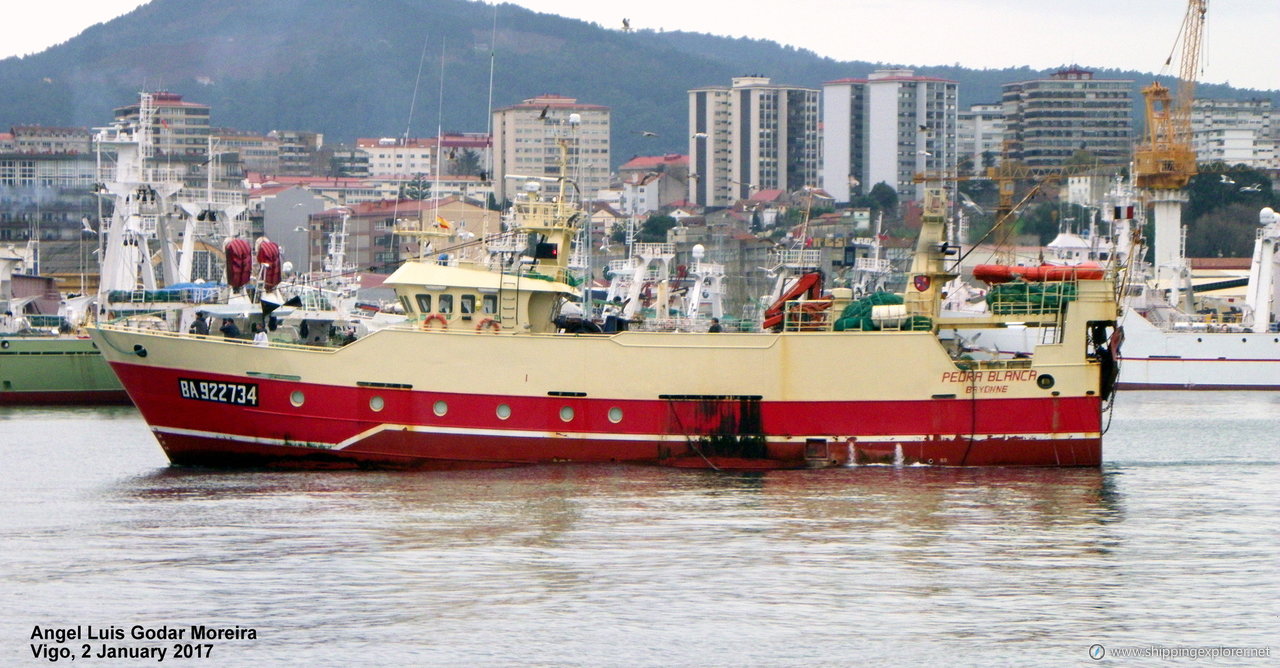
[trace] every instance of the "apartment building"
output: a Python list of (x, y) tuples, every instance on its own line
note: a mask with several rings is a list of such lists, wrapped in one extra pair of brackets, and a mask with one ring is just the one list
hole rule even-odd
[(964, 176), (982, 175), (986, 167), (998, 165), (1002, 154), (1004, 135), (1004, 113), (1002, 104), (976, 104), (965, 110), (959, 111), (957, 118), (957, 149), (959, 161), (964, 162), (966, 158), (972, 167)]
[(1280, 124), (1276, 122), (1272, 101), (1265, 98), (1246, 100), (1197, 99), (1193, 102), (1192, 117), (1193, 147), (1200, 162), (1220, 161), (1232, 165), (1241, 164), (1258, 169), (1280, 169), (1280, 157), (1277, 153), (1277, 140)]
[(1005, 116), (1005, 135), (1009, 158), (1032, 167), (1061, 167), (1080, 150), (1090, 153), (1102, 164), (1125, 164), (1130, 160), (1134, 140), (1131, 117), (1133, 80), (1094, 79), (1093, 72), (1073, 67), (1055, 72), (1047, 78), (1004, 84), (1002, 99)]
[(839, 202), (846, 202), (856, 195), (868, 193), (877, 183), (886, 183), (904, 198), (922, 198), (924, 183), (915, 183), (915, 175), (925, 173), (954, 173), (957, 164), (958, 82), (932, 77), (916, 76), (912, 70), (902, 69), (877, 70), (865, 79), (850, 78), (827, 82), (823, 88), (823, 166), (822, 187)]
[(689, 90), (689, 201), (704, 206), (728, 206), (761, 190), (795, 191), (818, 185), (822, 155), (819, 120), (821, 92), (815, 89), (775, 84), (763, 76), (733, 77), (730, 87), (714, 86)]
[(154, 108), (151, 132), (157, 154), (163, 156), (207, 156), (210, 134), (210, 106), (183, 100), (181, 95), (166, 91), (152, 93), (144, 93), (139, 102), (115, 108), (112, 113), (117, 121), (136, 122), (140, 115), (141, 106), (147, 99)]
[(13, 144), (1, 149), (24, 154), (87, 154), (92, 152), (91, 135), (87, 128), (73, 127), (27, 126), (16, 126), (11, 128), (10, 137)]
[(81, 219), (95, 214), (97, 198), (92, 194), (92, 185), (97, 182), (95, 154), (91, 150), (89, 131), (85, 128), (19, 126), (6, 133), (0, 133), (0, 241), (24, 240), (36, 236), (44, 240), (65, 239), (80, 239)]
[(328, 169), (320, 152), (324, 145), (324, 138), (322, 133), (286, 130), (273, 130), (267, 134), (279, 142), (279, 176), (311, 177), (324, 175)]
[(368, 166), (370, 175), (374, 177), (406, 176), (434, 174), (436, 170), (436, 154), (437, 142), (435, 138), (384, 137), (380, 138), (357, 138), (355, 147), (368, 155)]
[(638, 156), (619, 167), (618, 174), (622, 189), (617, 211), (629, 216), (639, 216), (655, 212), (665, 206), (677, 203), (686, 198), (689, 182), (688, 156), (677, 154), (668, 154), (659, 156)]
[(521, 184), (508, 177), (518, 176), (553, 177), (559, 175), (559, 139), (567, 140), (571, 156), (572, 175), (580, 193), (588, 199), (600, 190), (608, 187), (610, 179), (610, 142), (611, 110), (608, 106), (580, 103), (577, 99), (556, 95), (544, 95), (524, 100), (518, 104), (497, 109), (493, 113), (493, 135), (492, 139), (494, 188), (499, 201), (511, 198)]
[(279, 139), (249, 131), (230, 128), (218, 128), (211, 130), (214, 140), (214, 151), (237, 152), (245, 170), (269, 174), (278, 174), (280, 163)]

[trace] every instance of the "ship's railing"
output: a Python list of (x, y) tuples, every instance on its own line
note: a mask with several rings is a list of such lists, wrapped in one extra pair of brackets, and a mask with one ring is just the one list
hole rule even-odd
[[(332, 353), (338, 351), (338, 347), (292, 343), (274, 340), (269, 340), (266, 346), (256, 343), (251, 339), (244, 338), (232, 339), (225, 338), (221, 333), (204, 335), (158, 329), (115, 322), (115, 323), (99, 323), (94, 326), (105, 331), (146, 332), (150, 336), (179, 339), (202, 339), (221, 342), (230, 345), (235, 345), (278, 348), (315, 352)], [(250, 376), (257, 375), (253, 372), (249, 372)]]
[(1040, 282), (1014, 281), (993, 286), (988, 292), (986, 300), (991, 313), (998, 315), (1042, 315), (1063, 312), (1067, 303), (1076, 300), (1078, 289), (1076, 281)]
[(508, 232), (486, 235), (484, 238), (484, 247), (491, 252), (498, 253), (518, 253), (526, 249), (528, 245), (528, 235)]
[(230, 290), (224, 286), (211, 286), (209, 287), (199, 287), (172, 289), (140, 290), (112, 290), (107, 293), (107, 301), (109, 306), (124, 304), (131, 305), (138, 305), (158, 303), (178, 303), (201, 304), (226, 302)]
[(648, 257), (674, 256), (676, 251), (674, 243), (634, 243), (632, 252), (634, 256)]
[(856, 258), (854, 266), (855, 270), (880, 273), (888, 273), (892, 271), (892, 262), (886, 259), (864, 258)]
[(832, 300), (794, 300), (786, 302), (783, 306), (783, 313), (782, 330), (790, 332), (807, 331), (825, 331), (831, 329), (831, 319), (829, 313), (832, 304)]
[(540, 280), (560, 282), (572, 286), (576, 286), (581, 283), (581, 279), (574, 275), (573, 270), (568, 267), (545, 267), (533, 266), (524, 268), (519, 275), (523, 280)]
[(774, 252), (772, 256), (774, 267), (800, 268), (816, 268), (821, 265), (822, 257), (822, 251), (815, 249), (788, 249)]
[[(171, 182), (181, 183), (184, 178), (183, 171), (179, 169), (154, 167), (154, 168), (144, 168), (138, 176), (138, 182), (156, 183)], [(117, 181), (117, 176), (123, 175), (127, 177), (129, 170), (119, 170), (114, 167), (102, 167), (98, 173), (100, 182), (105, 183)]]
[(711, 322), (704, 318), (646, 318), (631, 327), (636, 331), (657, 332), (706, 332)]
[(1031, 368), (1033, 360), (1030, 356), (1025, 357), (985, 360), (958, 360), (954, 363), (959, 370), (969, 371), (999, 370), (1012, 369), (1024, 369)]

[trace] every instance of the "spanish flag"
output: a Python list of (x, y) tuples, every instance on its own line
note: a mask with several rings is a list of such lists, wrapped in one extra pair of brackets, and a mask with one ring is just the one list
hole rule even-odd
[(444, 229), (451, 229), (451, 224), (442, 217), (438, 216), (436, 218), (436, 225)]

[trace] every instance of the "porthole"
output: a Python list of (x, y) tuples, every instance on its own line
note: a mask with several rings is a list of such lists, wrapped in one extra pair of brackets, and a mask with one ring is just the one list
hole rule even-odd
[(369, 406), (372, 411), (379, 412), (383, 410), (385, 406), (385, 400), (380, 396), (372, 396), (369, 401)]
[(290, 396), (290, 403), (296, 407), (301, 407), (305, 401), (305, 396), (303, 392), (299, 390), (294, 390)]
[(509, 405), (505, 404), (500, 404), (496, 410), (496, 414), (499, 419), (503, 420), (507, 420), (511, 415), (511, 409)]
[(1055, 383), (1055, 379), (1051, 375), (1045, 374), (1039, 376), (1036, 380), (1036, 384), (1043, 389), (1049, 389), (1053, 387)]
[(11, 342), (7, 341), (2, 341), (4, 342), (0, 342), (0, 348), (4, 348), (5, 349), (9, 348)]
[(617, 407), (611, 407), (608, 412), (608, 419), (613, 423), (619, 423), (623, 418), (623, 410)]
[(448, 408), (447, 403), (442, 400), (438, 400), (433, 405), (433, 411), (436, 416), (443, 416), (447, 414)]
[(573, 408), (568, 406), (565, 406), (560, 409), (560, 419), (565, 422), (569, 422), (573, 420), (575, 414)]

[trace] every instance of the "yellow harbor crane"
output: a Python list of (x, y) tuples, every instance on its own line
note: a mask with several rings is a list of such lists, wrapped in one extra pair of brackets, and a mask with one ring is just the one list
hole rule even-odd
[[(1180, 31), (1182, 49), (1179, 64), (1176, 95), (1156, 81), (1142, 90), (1145, 103), (1146, 130), (1142, 142), (1135, 148), (1135, 179), (1138, 187), (1156, 190), (1182, 190), (1197, 172), (1195, 152), (1192, 148), (1191, 113), (1199, 64), (1208, 0), (1190, 0)], [(1164, 65), (1170, 66), (1173, 56), (1172, 52)]]
[[(1179, 36), (1182, 45), (1178, 67), (1177, 91), (1173, 93), (1157, 82), (1143, 89), (1146, 129), (1143, 139), (1135, 149), (1135, 183), (1150, 201), (1154, 223), (1154, 262), (1157, 284), (1189, 285), (1189, 272), (1186, 265), (1181, 222), (1182, 205), (1186, 200), (1185, 188), (1197, 171), (1196, 156), (1192, 146), (1191, 113), (1200, 58), (1208, 0), (1189, 0)], [(1170, 303), (1179, 303), (1181, 290), (1176, 288), (1169, 291)], [(1176, 45), (1165, 64), (1168, 69), (1177, 50)]]

